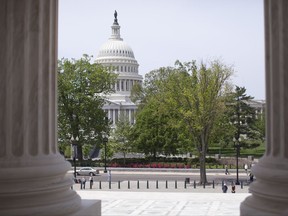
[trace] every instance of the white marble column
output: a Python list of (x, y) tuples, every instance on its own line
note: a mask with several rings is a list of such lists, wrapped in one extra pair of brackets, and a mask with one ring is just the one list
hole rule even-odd
[[(75, 191), (71, 190), (72, 182), (71, 176), (66, 175), (71, 166), (58, 151), (57, 142), (57, 103), (56, 96), (57, 90), (56, 86), (57, 56), (58, 0), (0, 0), (0, 7), (0, 135), (0, 215), (81, 215), (89, 213), (83, 207), (83, 203)], [(88, 203), (87, 208), (92, 205)]]
[(132, 89), (131, 79), (129, 79), (129, 91), (133, 90)]
[(131, 109), (128, 109), (128, 114), (129, 122), (131, 125)]
[(116, 109), (113, 109), (113, 125), (116, 125)]
[(267, 142), (265, 155), (261, 158), (259, 162), (252, 170), (256, 177), (256, 181), (250, 186), (250, 192), (253, 194), (242, 203), (240, 209), (241, 215), (259, 215), (263, 216), (270, 215), (288, 215), (288, 1), (284, 0), (264, 0), (265, 16), (265, 45), (266, 77), (266, 100), (267, 98), (266, 129), (267, 133), (266, 138)]

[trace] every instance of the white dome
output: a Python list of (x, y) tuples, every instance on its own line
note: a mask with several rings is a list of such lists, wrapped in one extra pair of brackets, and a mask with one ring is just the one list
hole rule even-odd
[(97, 59), (99, 58), (116, 56), (119, 57), (124, 57), (136, 59), (134, 58), (134, 54), (131, 48), (128, 44), (121, 40), (109, 39), (108, 41), (101, 46), (99, 51), (98, 54)]

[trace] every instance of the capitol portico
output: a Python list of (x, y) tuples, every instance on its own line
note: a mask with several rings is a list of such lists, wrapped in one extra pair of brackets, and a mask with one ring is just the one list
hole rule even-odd
[(138, 106), (130, 100), (130, 96), (133, 85), (138, 84), (142, 85), (142, 76), (138, 72), (139, 65), (130, 46), (124, 42), (120, 35), (120, 26), (118, 22), (117, 16), (117, 12), (115, 10), (114, 17), (114, 21), (112, 27), (112, 32), (111, 36), (106, 43), (102, 45), (99, 51), (95, 62), (107, 67), (113, 67), (115, 73), (119, 74), (118, 75), (117, 81), (113, 87), (116, 92), (110, 95), (106, 95), (107, 101), (103, 108), (106, 112), (109, 119), (112, 121), (113, 127), (115, 127), (115, 124), (118, 120), (121, 112), (125, 115), (132, 125), (135, 121), (134, 115)]

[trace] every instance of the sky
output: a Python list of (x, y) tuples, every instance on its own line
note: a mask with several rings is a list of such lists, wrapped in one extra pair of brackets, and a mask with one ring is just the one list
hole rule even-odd
[(187, 62), (193, 60), (206, 62), (210, 60), (219, 59), (225, 64), (234, 68), (235, 72), (232, 78), (233, 84), (246, 88), (246, 93), (257, 99), (265, 100), (265, 73), (264, 50), (264, 17), (263, 0), (104, 0), (59, 0), (58, 58), (78, 59), (84, 54), (92, 55), (95, 60), (102, 44), (106, 42), (111, 35), (111, 29), (114, 19), (114, 11), (117, 10), (118, 16), (118, 22), (121, 27), (120, 32), (122, 38), (132, 49), (139, 66), (139, 72), (144, 78), (146, 73), (161, 67), (174, 66), (175, 61)]

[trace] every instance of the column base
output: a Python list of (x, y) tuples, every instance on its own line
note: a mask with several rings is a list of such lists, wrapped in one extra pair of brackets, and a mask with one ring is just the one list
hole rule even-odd
[(66, 175), (67, 171), (71, 169), (71, 165), (58, 153), (57, 154), (45, 155), (47, 156), (40, 155), (33, 157), (25, 156), (27, 157), (15, 158), (10, 160), (6, 159), (0, 160), (0, 211), (0, 215), (19, 215), (17, 216), (26, 215), (71, 215), (78, 211), (81, 205), (81, 198), (74, 190), (70, 190), (73, 183), (71, 176)]
[(240, 208), (240, 215), (243, 216), (252, 216), (250, 215), (257, 216), (284, 216), (288, 215), (288, 211), (286, 208), (286, 210), (282, 208), (282, 204), (278, 205), (278, 204), (270, 200), (265, 200), (264, 202), (263, 198), (259, 199), (254, 196), (249, 196), (241, 203)]
[(241, 203), (240, 210), (240, 215), (243, 216), (258, 215), (265, 216), (288, 215), (288, 164), (287, 159), (282, 159), (264, 156), (259, 162), (258, 164), (253, 167), (252, 172), (257, 178), (255, 182), (250, 185), (249, 190), (253, 195), (248, 197)]

